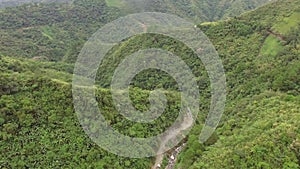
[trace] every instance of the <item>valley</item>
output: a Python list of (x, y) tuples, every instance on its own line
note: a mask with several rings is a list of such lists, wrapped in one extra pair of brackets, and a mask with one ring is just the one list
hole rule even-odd
[[(227, 97), (225, 110), (217, 129), (205, 143), (198, 142), (200, 133), (210, 108), (211, 91), (209, 77), (201, 60), (184, 44), (173, 38), (154, 34), (144, 34), (132, 37), (119, 43), (106, 55), (97, 72), (95, 88), (96, 101), (107, 123), (116, 131), (126, 136), (144, 138), (155, 136), (164, 131), (172, 125), (180, 112), (181, 92), (175, 80), (165, 72), (151, 69), (139, 73), (130, 83), (129, 92), (130, 98), (135, 108), (141, 111), (147, 111), (151, 105), (149, 99), (150, 91), (158, 87), (164, 89), (168, 103), (163, 114), (151, 123), (138, 123), (129, 120), (119, 113), (113, 101), (110, 85), (115, 69), (124, 58), (142, 49), (160, 48), (180, 56), (196, 77), (200, 95), (199, 114), (189, 134), (175, 149), (157, 157), (139, 158), (121, 157), (101, 148), (86, 135), (76, 115), (72, 91), (72, 85), (74, 64), (85, 42), (102, 26), (136, 9), (127, 7), (128, 0), (76, 0), (71, 3), (51, 3), (29, 4), (0, 9), (0, 168), (64, 168), (147, 169), (155, 167), (160, 164), (161, 168), (184, 169), (254, 168), (295, 169), (300, 168), (300, 38), (300, 0), (281, 0), (256, 8), (267, 1), (212, 1), (171, 0), (149, 1), (149, 6), (139, 6), (138, 10), (151, 10), (155, 8), (162, 12), (169, 12), (194, 21), (197, 28), (203, 31), (215, 47), (223, 63), (227, 81)], [(179, 132), (191, 126), (189, 118), (187, 124), (180, 127)], [(91, 120), (95, 115), (87, 111), (86, 120)], [(99, 130), (95, 125), (92, 129), (95, 136)], [(175, 131), (166, 142), (179, 133)], [(176, 155), (176, 148), (180, 150)]]

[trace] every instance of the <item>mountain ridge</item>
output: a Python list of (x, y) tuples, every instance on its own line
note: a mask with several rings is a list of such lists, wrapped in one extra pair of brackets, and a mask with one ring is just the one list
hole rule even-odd
[[(209, 80), (201, 61), (194, 59), (193, 55), (174, 39), (148, 34), (131, 38), (119, 45), (115, 46), (114, 51), (107, 55), (107, 61), (112, 64), (100, 67), (98, 77), (99, 85), (95, 92), (99, 106), (103, 111), (108, 124), (121, 133), (129, 136), (142, 137), (155, 135), (171, 125), (178, 112), (179, 106), (178, 94), (171, 78), (160, 72), (143, 72), (140, 76), (136, 76), (130, 90), (134, 105), (142, 111), (149, 108), (149, 90), (155, 86), (171, 86), (171, 90), (167, 97), (170, 104), (162, 117), (157, 121), (148, 125), (144, 125), (127, 121), (115, 110), (108, 86), (109, 80), (104, 76), (114, 71), (112, 65), (121, 61), (122, 57), (135, 50), (152, 46), (167, 44), (164, 49), (182, 56), (186, 63), (197, 76), (197, 81), (201, 92), (199, 116), (192, 131), (188, 136), (186, 146), (179, 155), (175, 168), (193, 169), (198, 168), (299, 168), (300, 155), (300, 79), (299, 75), (300, 69), (300, 25), (297, 17), (300, 10), (300, 0), (288, 0), (273, 3), (237, 17), (224, 21), (197, 25), (208, 37), (214, 45), (223, 63), (227, 79), (227, 99), (225, 111), (222, 119), (216, 131), (208, 141), (203, 144), (199, 143), (199, 135), (209, 109), (210, 94)], [(73, 110), (72, 89), (71, 83), (74, 64), (76, 54), (64, 57), (69, 63), (58, 61), (52, 62), (42, 56), (34, 59), (17, 56), (13, 57), (16, 47), (11, 48), (11, 52), (5, 49), (21, 35), (13, 32), (19, 29), (19, 24), (15, 27), (1, 30), (2, 37), (6, 37), (8, 45), (4, 46), (1, 40), (0, 76), (0, 166), (8, 168), (36, 168), (40, 167), (85, 168), (131, 168), (136, 169), (151, 168), (154, 163), (155, 158), (135, 159), (119, 157), (100, 148), (87, 137), (81, 127)], [(24, 30), (28, 40), (32, 38), (39, 39), (47, 46), (56, 47), (66, 35), (78, 36), (74, 43), (83, 39), (88, 33), (80, 34), (72, 28), (54, 25), (35, 29)], [(112, 9), (105, 11), (107, 22), (118, 16), (110, 16), (118, 10)], [(92, 33), (102, 24), (96, 24), (89, 31), (80, 25), (81, 30)], [(80, 51), (80, 45), (75, 45), (68, 51), (76, 53)], [(162, 166), (165, 166), (171, 153), (167, 152)], [(281, 39), (268, 32), (269, 30), (286, 38)], [(27, 50), (36, 50), (26, 47), (20, 50), (21, 54)], [(73, 8), (74, 11), (80, 11), (80, 8)], [(86, 16), (82, 13), (73, 16)], [(158, 43), (152, 43), (156, 37)], [(27, 35), (25, 31), (33, 31)], [(91, 7), (86, 4), (85, 8)], [(56, 44), (55, 39), (59, 39)], [(32, 56), (41, 56), (37, 54)]]
[[(25, 4), (14, 8), (4, 9), (0, 11), (0, 25), (2, 37), (0, 40), (0, 55), (9, 55), (32, 58), (41, 56), (46, 57), (50, 60), (55, 61), (59, 61), (63, 60), (69, 62), (74, 62), (74, 58), (79, 54), (72, 49), (78, 49), (82, 48), (84, 42), (103, 25), (119, 17), (124, 15), (124, 11), (120, 10), (119, 8), (107, 6), (107, 2), (103, 0), (76, 0), (69, 4), (56, 4), (58, 3), (46, 4), (42, 3), (38, 4)], [(147, 1), (149, 5), (145, 7), (147, 11), (170, 12), (168, 13), (175, 14), (193, 21), (193, 15), (197, 16), (195, 12), (190, 16), (187, 11), (199, 11), (200, 21), (207, 21), (219, 19), (222, 17), (211, 18), (214, 13), (210, 1), (200, 1), (194, 6), (202, 8), (189, 9), (192, 8), (184, 4), (191, 2), (188, 0), (182, 0), (177, 2), (169, 1), (158, 1)], [(142, 9), (133, 9), (125, 11), (125, 14), (132, 13), (133, 11), (137, 12)], [(252, 5), (251, 9), (255, 6), (259, 6), (265, 1), (255, 1), (257, 5)], [(225, 2), (227, 1), (220, 1), (220, 5)], [(71, 35), (75, 34), (76, 39)], [(250, 0), (248, 4), (253, 3)], [(204, 10), (204, 14), (200, 12)], [(235, 15), (240, 13), (238, 11)]]

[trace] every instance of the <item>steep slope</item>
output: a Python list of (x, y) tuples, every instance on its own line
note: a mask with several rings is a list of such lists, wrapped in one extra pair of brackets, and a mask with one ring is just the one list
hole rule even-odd
[[(198, 143), (198, 136), (202, 126), (196, 126), (194, 132), (190, 135), (186, 149), (178, 158), (178, 168), (299, 168), (299, 141), (300, 137), (298, 121), (300, 111), (299, 107), (300, 81), (299, 77), (300, 67), (299, 49), (300, 29), (300, 22), (298, 18), (300, 4), (299, 0), (280, 1), (228, 21), (200, 24), (199, 28), (205, 31), (218, 51), (223, 61), (227, 76), (228, 92), (227, 107), (220, 127), (212, 139), (203, 145)], [(131, 39), (131, 43), (123, 44), (112, 56), (108, 56), (109, 65), (117, 65), (123, 57), (140, 48), (160, 46), (160, 43), (145, 46), (139, 44), (150, 44), (153, 39), (161, 39), (166, 46), (166, 50), (173, 52), (185, 53), (182, 58), (191, 68), (201, 80), (202, 92), (207, 94), (207, 76), (200, 73), (203, 69), (195, 59), (187, 60), (185, 51), (179, 51), (180, 47), (173, 46), (176, 42), (172, 40), (163, 41), (164, 37), (149, 37), (145, 36)], [(149, 72), (136, 77), (137, 82), (132, 83), (142, 88), (153, 89), (157, 84), (151, 80), (151, 74), (159, 75), (159, 72)], [(100, 84), (107, 88), (110, 81), (106, 76), (111, 76), (115, 67), (100, 67), (98, 79)], [(168, 84), (173, 84), (173, 80), (161, 76), (161, 81)], [(200, 112), (207, 112), (205, 105)], [(210, 98), (206, 95), (203, 100)], [(112, 57), (121, 59), (112, 59)], [(200, 124), (204, 122), (199, 120)]]
[(299, 74), (300, 70), (300, 50), (299, 46), (300, 30), (300, 21), (294, 17), (298, 15), (300, 7), (300, 1), (295, 0), (291, 1), (280, 1), (241, 16), (236, 19), (216, 24), (206, 25), (199, 25), (201, 28), (206, 29), (206, 33), (215, 45), (220, 55), (223, 59), (224, 65), (227, 73), (228, 85), (228, 97), (226, 110), (219, 128), (216, 133), (218, 139), (211, 143), (211, 145), (206, 147), (197, 143), (197, 135), (191, 135), (186, 149), (180, 156), (179, 161), (178, 168), (293, 168), (299, 168), (300, 136), (298, 120), (300, 116), (299, 100), (300, 86)]
[[(65, 168), (114, 168), (118, 169), (125, 168), (150, 168), (151, 164), (151, 159), (132, 159), (120, 157), (112, 154), (100, 148), (87, 137), (78, 121), (75, 113), (73, 109), (71, 78), (72, 74), (67, 73), (72, 66), (67, 64), (61, 65), (24, 59), (20, 60), (16, 58), (6, 57), (0, 57), (0, 67), (1, 71), (0, 76), (1, 81), (0, 92), (0, 168), (54, 168), (58, 167)], [(118, 115), (116, 110), (113, 108), (110, 93), (107, 89), (98, 89), (96, 93), (100, 108), (105, 112), (105, 116), (110, 124), (117, 130), (124, 134), (137, 137), (151, 136), (169, 126), (173, 122), (160, 119), (149, 126), (145, 126), (126, 121), (122, 116)], [(149, 92), (136, 89), (133, 90), (134, 95), (138, 96), (134, 101), (136, 105), (143, 109), (147, 109)], [(176, 116), (177, 96), (173, 94), (169, 94), (169, 101), (174, 100), (166, 110), (169, 111), (161, 118), (166, 119), (171, 119)]]
[(0, 11), (0, 32), (1, 36), (0, 45), (0, 54), (5, 55), (34, 58), (42, 56), (47, 58), (52, 61), (66, 60), (75, 61), (71, 59), (76, 57), (85, 40), (93, 34), (98, 29), (106, 23), (118, 18), (120, 15), (117, 9), (107, 7), (104, 0), (91, 0), (87, 1), (79, 0), (71, 4), (61, 4), (57, 3), (49, 4), (35, 4), (25, 5), (13, 8), (8, 8)]
[[(201, 63), (193, 57), (187, 49), (173, 39), (149, 34), (132, 38), (115, 47), (114, 51), (107, 57), (108, 65), (99, 68), (98, 83), (103, 87), (108, 87), (109, 73), (113, 72), (113, 65), (120, 62), (124, 56), (138, 49), (166, 44), (166, 50), (178, 53), (187, 63), (198, 77), (198, 81), (202, 94), (201, 101), (200, 114), (195, 126), (187, 139), (187, 145), (177, 160), (176, 168), (273, 168), (299, 168), (300, 138), (299, 122), (300, 118), (300, 69), (299, 22), (297, 18), (300, 6), (300, 0), (289, 0), (274, 3), (231, 20), (221, 22), (200, 24), (199, 28), (205, 31), (218, 51), (225, 67), (228, 87), (228, 96), (226, 109), (220, 126), (213, 136), (204, 144), (199, 144), (198, 139), (209, 104), (209, 80)], [(0, 166), (8, 168), (52, 168), (56, 167), (65, 168), (134, 168), (139, 169), (150, 168), (154, 162), (154, 158), (140, 159), (133, 159), (118, 157), (98, 147), (83, 132), (73, 109), (71, 89), (72, 65), (61, 62), (50, 62), (44, 57), (36, 57), (32, 59), (24, 59), (8, 57), (14, 55), (14, 49), (9, 52), (2, 50), (3, 54), (9, 55), (0, 57), (0, 97)], [(96, 92), (100, 107), (105, 110), (107, 121), (117, 130), (129, 136), (145, 137), (154, 135), (169, 127), (175, 117), (179, 108), (179, 102), (177, 89), (171, 78), (161, 72), (154, 72), (150, 70), (139, 75), (134, 80), (132, 91), (133, 101), (140, 110), (147, 110), (149, 103), (148, 99), (149, 90), (158, 85), (170, 90), (167, 98), (171, 104), (162, 118), (149, 125), (126, 121), (114, 108), (109, 89), (98, 88)], [(58, 36), (46, 25), (43, 29), (46, 38)], [(70, 27), (59, 35), (71, 35), (73, 29)], [(23, 26), (11, 24), (12, 32)], [(77, 7), (65, 6), (78, 12), (82, 10)], [(107, 16), (116, 10), (112, 9), (107, 11)], [(8, 44), (17, 39), (17, 35), (14, 40), (6, 39)], [(91, 32), (82, 25), (82, 31)], [(82, 17), (85, 13), (80, 13), (74, 16)], [(26, 48), (29, 53), (35, 48)], [(76, 47), (69, 52), (78, 52)], [(33, 33), (28, 39), (36, 38)], [(153, 39), (157, 39), (157, 43), (151, 43)], [(81, 33), (75, 36), (84, 37)]]
[(230, 16), (235, 16), (243, 12), (264, 4), (267, 0), (261, 1), (252, 0), (250, 1), (230, 1), (226, 0), (218, 1), (212, 1), (204, 0), (198, 1), (184, 0), (176, 1), (166, 0), (162, 1), (158, 0), (150, 1), (120, 1), (116, 0), (112, 1), (98, 0), (76, 0), (71, 3), (55, 3), (49, 4), (45, 3), (33, 4), (26, 4), (13, 8), (4, 9), (0, 11), (0, 55), (6, 55), (32, 58), (42, 56), (47, 58), (52, 61), (58, 61), (75, 62), (78, 52), (82, 47), (85, 41), (98, 29), (105, 24), (127, 13), (142, 11), (156, 11), (172, 13), (197, 22), (218, 20), (219, 19), (224, 19)]

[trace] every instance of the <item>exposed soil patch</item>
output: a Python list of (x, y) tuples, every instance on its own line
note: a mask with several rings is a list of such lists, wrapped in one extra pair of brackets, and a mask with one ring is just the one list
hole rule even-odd
[(271, 30), (267, 30), (268, 34), (271, 35), (275, 36), (276, 37), (282, 41), (285, 41), (286, 39), (286, 37), (278, 33), (272, 32)]

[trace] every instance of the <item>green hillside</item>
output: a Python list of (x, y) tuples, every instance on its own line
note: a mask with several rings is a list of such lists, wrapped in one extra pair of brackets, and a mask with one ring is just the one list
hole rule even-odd
[(104, 0), (77, 0), (70, 4), (65, 3), (39, 4), (27, 4), (13, 8), (6, 8), (0, 11), (0, 31), (1, 35), (0, 46), (0, 55), (32, 58), (37, 57), (44, 57), (51, 61), (63, 61), (74, 62), (85, 41), (97, 30), (106, 23), (116, 19), (121, 15), (118, 9), (107, 7)]
[[(190, 136), (194, 141), (189, 140), (188, 148), (180, 155), (178, 168), (295, 168), (299, 168), (300, 153), (299, 116), (300, 111), (299, 102), (299, 90), (300, 52), (299, 43), (300, 21), (294, 17), (298, 12), (300, 8), (300, 1), (280, 1), (241, 16), (236, 19), (210, 26), (201, 26), (212, 41), (222, 58), (227, 73), (228, 91), (228, 97), (226, 109), (221, 123), (216, 133), (219, 139), (214, 144), (207, 147), (198, 148), (202, 146), (196, 143), (196, 137)], [(284, 21), (292, 23), (288, 26), (281, 23)], [(196, 151), (197, 147), (200, 151)]]
[(96, 31), (105, 24), (125, 14), (141, 11), (155, 11), (166, 12), (178, 15), (190, 20), (193, 20), (199, 23), (203, 21), (213, 21), (239, 15), (243, 12), (250, 10), (267, 2), (267, 0), (236, 1), (232, 2), (227, 0), (217, 1), (213, 1), (203, 0), (199, 1), (183, 0), (178, 1), (168, 0), (159, 1), (155, 0), (148, 1), (132, 0), (74, 0), (73, 3), (52, 3), (26, 4), (13, 8), (5, 8), (0, 11), (0, 31), (1, 35), (0, 42), (0, 55), (9, 56), (27, 57), (30, 58), (43, 56), (52, 61), (58, 61), (75, 62), (78, 52), (82, 47), (85, 41)]
[(27, 3), (69, 3), (72, 1), (68, 0), (0, 0), (0, 8), (12, 7), (21, 5)]
[[(177, 158), (175, 169), (222, 168), (246, 168), (295, 169), (300, 168), (300, 35), (300, 21), (298, 17), (300, 10), (300, 0), (286, 0), (273, 3), (229, 20), (212, 23), (199, 23), (198, 27), (208, 36), (216, 48), (224, 65), (227, 81), (227, 98), (225, 112), (217, 130), (205, 144), (199, 144), (199, 135), (209, 108), (210, 89), (208, 76), (200, 60), (196, 58), (186, 46), (169, 37), (149, 34), (133, 37), (115, 46), (98, 70), (96, 92), (97, 101), (107, 121), (116, 130), (128, 136), (145, 137), (156, 135), (170, 126), (174, 121), (180, 108), (180, 100), (178, 87), (170, 76), (163, 72), (152, 70), (144, 71), (135, 77), (130, 89), (131, 96), (134, 106), (141, 111), (149, 109), (149, 91), (157, 86), (164, 87), (168, 101), (168, 105), (163, 115), (151, 123), (145, 124), (131, 122), (118, 113), (113, 104), (109, 84), (116, 65), (126, 56), (140, 49), (163, 46), (164, 49), (175, 53), (183, 59), (197, 77), (201, 92), (199, 116), (193, 129), (187, 138), (187, 144)], [(122, 4), (112, 0), (109, 8), (105, 1), (89, 0), (90, 4), (80, 0), (73, 4), (55, 5), (42, 4), (29, 7), (25, 6), (10, 8), (0, 11), (0, 30), (1, 36), (0, 45), (0, 168), (66, 168), (143, 169), (151, 168), (155, 161), (155, 157), (139, 159), (120, 157), (106, 151), (98, 146), (84, 133), (74, 111), (71, 85), (74, 62), (85, 40), (102, 25), (120, 16), (123, 12), (114, 7)], [(170, 152), (165, 154), (164, 166), (170, 153)]]
[(156, 10), (156, 11), (172, 13), (198, 22), (205, 21), (211, 21), (223, 19), (236, 16), (246, 11), (256, 8), (272, 1), (266, 0), (250, 0), (246, 1), (240, 0), (233, 1), (223, 0), (178, 0), (147, 0), (149, 1), (141, 0), (106, 0), (108, 5), (124, 9), (130, 12), (135, 11), (149, 11)]

